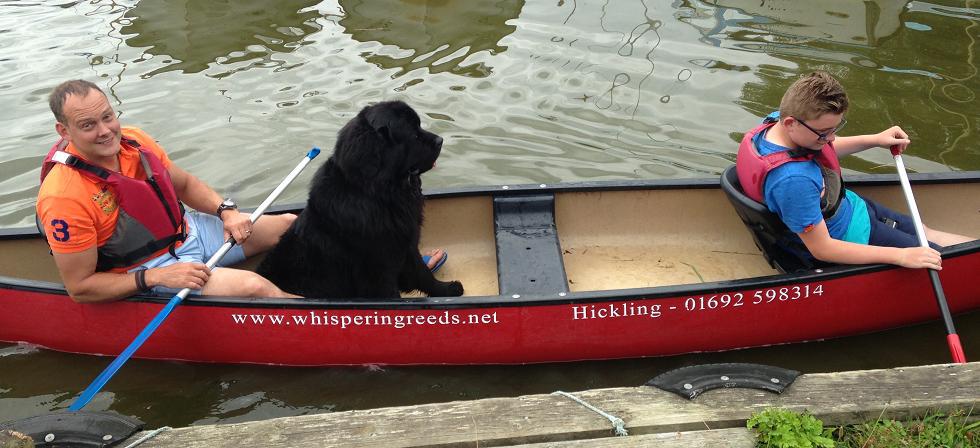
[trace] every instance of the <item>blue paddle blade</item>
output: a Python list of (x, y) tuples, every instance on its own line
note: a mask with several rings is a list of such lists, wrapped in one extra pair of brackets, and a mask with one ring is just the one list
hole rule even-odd
[[(156, 330), (175, 308), (190, 292), (190, 288), (185, 288), (176, 294), (169, 302), (116, 359), (97, 377), (69, 407), (69, 411), (78, 411), (88, 404), (91, 400), (122, 366)], [(286, 177), (251, 215), (250, 219), (254, 222), (264, 213), (266, 209), (299, 174), (306, 167), (308, 163), (320, 153), (319, 147), (313, 147), (304, 158)], [(206, 264), (208, 268), (213, 268), (235, 243), (234, 239), (229, 238), (223, 246), (210, 258)]]
[(182, 302), (183, 298), (178, 292), (157, 315), (125, 349), (83, 392), (69, 407), (69, 411), (76, 411), (80, 410), (89, 403), (92, 399), (101, 389), (118, 371), (127, 360), (134, 354), (162, 323), (169, 315), (176, 305)]

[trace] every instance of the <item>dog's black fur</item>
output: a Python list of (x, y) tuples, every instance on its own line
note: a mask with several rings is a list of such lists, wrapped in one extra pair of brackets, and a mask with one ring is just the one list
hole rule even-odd
[(423, 199), (420, 175), (433, 167), (441, 150), (442, 138), (421, 128), (418, 114), (404, 102), (395, 101), (379, 103), (365, 108), (340, 130), (333, 154), (315, 174), (305, 209), (256, 270), (285, 291), (306, 297), (371, 299), (400, 297), (399, 291), (419, 290), (431, 296), (460, 296), (463, 292), (461, 282), (438, 282), (423, 261), (418, 249), (423, 213)]

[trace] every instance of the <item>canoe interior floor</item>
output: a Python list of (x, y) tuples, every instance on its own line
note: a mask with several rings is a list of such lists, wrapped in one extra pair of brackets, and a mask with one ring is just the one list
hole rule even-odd
[(650, 287), (700, 283), (777, 274), (769, 266), (760, 253), (727, 252), (708, 248), (693, 249), (689, 247), (676, 246), (644, 247), (578, 246), (563, 249), (565, 265), (571, 291), (582, 291)]
[(731, 206), (718, 189), (694, 190), (586, 192), (561, 194), (556, 199), (556, 218), (570, 290), (577, 291), (649, 287), (699, 283), (776, 274), (763, 257)]

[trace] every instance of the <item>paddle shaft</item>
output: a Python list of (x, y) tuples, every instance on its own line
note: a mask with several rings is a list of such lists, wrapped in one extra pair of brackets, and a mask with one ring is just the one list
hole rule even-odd
[[(139, 334), (83, 392), (69, 407), (68, 411), (78, 411), (88, 404), (91, 400), (122, 366), (143, 344), (163, 322), (177, 305), (190, 293), (191, 288), (184, 288), (175, 295), (167, 304)], [(259, 206), (252, 213), (249, 218), (254, 224), (269, 206), (299, 174), (320, 152), (319, 148), (314, 147)], [(230, 237), (206, 263), (209, 269), (214, 267), (235, 244), (235, 240)]]
[[(965, 355), (953, 322), (937, 270), (929, 269), (929, 274), (933, 287), (935, 295), (947, 332), (947, 340), (954, 363), (966, 363)], [(900, 152), (893, 147), (892, 151), (902, 187), (919, 242), (922, 247), (930, 247), (914, 198), (906, 170)]]

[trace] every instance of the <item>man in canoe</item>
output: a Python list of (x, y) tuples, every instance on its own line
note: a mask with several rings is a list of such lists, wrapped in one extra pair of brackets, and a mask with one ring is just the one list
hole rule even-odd
[[(141, 292), (174, 293), (186, 287), (206, 295), (253, 297), (294, 297), (254, 272), (230, 268), (209, 270), (204, 262), (215, 253), (229, 236), (237, 242), (218, 265), (227, 266), (241, 262), (247, 257), (270, 249), (297, 216), (291, 214), (267, 215), (253, 224), (231, 199), (224, 198), (199, 179), (176, 166), (153, 138), (138, 128), (122, 127), (105, 94), (92, 82), (71, 79), (57, 86), (50, 95), (49, 104), (56, 119), (55, 129), (62, 138), (50, 151), (42, 167), (42, 181), (37, 200), (38, 225), (48, 242), (61, 277), (69, 294), (76, 302), (99, 302), (116, 300)], [(444, 257), (443, 251), (430, 251), (429, 266), (436, 266)], [(184, 214), (183, 203), (198, 211)]]
[(974, 240), (974, 238), (924, 228), (932, 248), (920, 247), (911, 218), (857, 195), (844, 187), (838, 158), (874, 147), (896, 147), (903, 152), (910, 143), (908, 135), (897, 125), (876, 134), (840, 137), (836, 134), (845, 124), (849, 100), (841, 84), (827, 72), (814, 72), (799, 79), (784, 93), (778, 111), (767, 117), (761, 125), (749, 131), (741, 141), (737, 158), (737, 171), (740, 183), (748, 196), (765, 204), (797, 235), (809, 253), (799, 255), (830, 263), (853, 264), (888, 263), (910, 268), (941, 269), (940, 247)]

